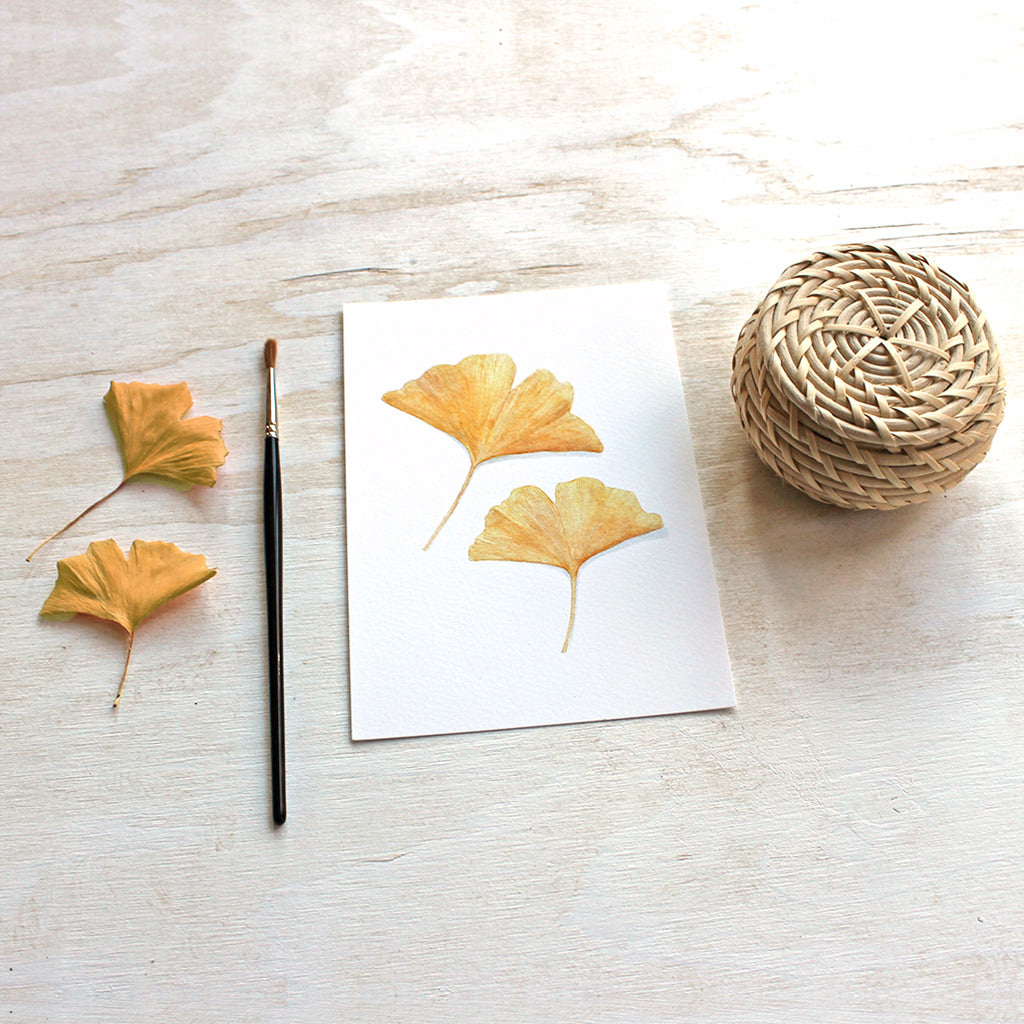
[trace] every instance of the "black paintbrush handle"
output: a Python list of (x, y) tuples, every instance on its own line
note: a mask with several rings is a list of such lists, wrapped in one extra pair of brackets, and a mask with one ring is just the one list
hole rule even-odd
[(286, 819), (284, 689), (283, 662), (282, 567), (282, 502), (279, 452), (277, 437), (267, 436), (265, 440), (264, 493), (264, 531), (268, 628), (270, 723), (273, 817), (275, 824), (281, 825)]

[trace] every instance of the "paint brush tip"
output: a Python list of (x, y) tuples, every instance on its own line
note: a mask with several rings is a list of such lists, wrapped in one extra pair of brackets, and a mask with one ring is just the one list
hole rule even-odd
[(264, 352), (265, 364), (267, 369), (271, 369), (276, 367), (277, 357), (278, 343), (276, 339), (268, 339), (265, 344)]

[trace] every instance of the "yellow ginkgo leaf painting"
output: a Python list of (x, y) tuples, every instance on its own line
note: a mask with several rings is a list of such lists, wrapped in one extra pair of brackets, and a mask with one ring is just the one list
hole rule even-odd
[(572, 384), (558, 381), (547, 369), (537, 369), (515, 385), (516, 365), (511, 357), (501, 353), (471, 355), (454, 364), (442, 364), (431, 367), (418, 378), (382, 396), (384, 402), (454, 437), (466, 448), (470, 461), (468, 472), (452, 504), (425, 545), (427, 549), (454, 512), (479, 464), (503, 456), (544, 452), (602, 452), (604, 446), (591, 426), (570, 412), (574, 396)]
[(582, 477), (556, 485), (554, 502), (541, 488), (531, 485), (515, 488), (509, 497), (489, 511), (485, 520), (485, 528), (469, 549), (469, 558), (474, 561), (499, 560), (546, 564), (564, 569), (570, 577), (570, 612), (562, 653), (568, 649), (576, 614), (577, 580), (580, 568), (588, 559), (625, 541), (663, 528), (661, 515), (644, 511), (633, 492), (607, 486), (598, 479)]
[(632, 718), (730, 706), (734, 699), (670, 310), (663, 285), (643, 283), (404, 301), (400, 299), (347, 303), (344, 312), (345, 539), (350, 720), (352, 739), (365, 740)]

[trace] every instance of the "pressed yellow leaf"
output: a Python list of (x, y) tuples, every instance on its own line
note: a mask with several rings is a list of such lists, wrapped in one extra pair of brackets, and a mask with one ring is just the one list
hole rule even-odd
[(104, 400), (109, 423), (121, 450), (124, 473), (122, 481), (112, 490), (38, 545), (28, 556), (29, 561), (47, 543), (64, 532), (122, 488), (131, 479), (146, 475), (181, 490), (186, 490), (195, 485), (213, 486), (216, 482), (216, 468), (223, 464), (228, 453), (221, 436), (221, 420), (206, 416), (181, 420), (193, 403), (187, 383), (163, 385), (112, 382)]
[(461, 441), (471, 460), (468, 474), (453, 503), (425, 547), (428, 547), (455, 509), (478, 465), (499, 456), (542, 452), (603, 451), (603, 445), (590, 425), (570, 412), (574, 394), (570, 383), (560, 382), (546, 369), (537, 370), (513, 387), (517, 368), (511, 357), (505, 354), (470, 355), (456, 364), (440, 364), (426, 371), (422, 376), (383, 396), (383, 402), (414, 416)]
[(532, 485), (516, 488), (507, 499), (490, 510), (485, 519), (485, 528), (468, 550), (473, 561), (499, 560), (554, 565), (569, 573), (571, 584), (570, 616), (562, 651), (567, 650), (575, 618), (577, 579), (580, 568), (589, 558), (629, 539), (660, 529), (664, 524), (659, 514), (644, 512), (632, 491), (608, 487), (596, 478), (583, 477), (556, 485), (554, 502), (542, 489)]
[(222, 424), (219, 419), (207, 416), (181, 419), (194, 403), (186, 382), (170, 385), (112, 382), (104, 400), (108, 418), (122, 453), (125, 481), (140, 475), (151, 475), (183, 490), (198, 485), (212, 487), (216, 482), (216, 467), (222, 466), (228, 453), (221, 436)]
[(60, 560), (57, 565), (58, 579), (40, 612), (42, 618), (65, 621), (77, 614), (84, 614), (118, 623), (128, 634), (128, 649), (124, 669), (114, 706), (120, 701), (136, 631), (150, 614), (172, 599), (198, 586), (213, 576), (217, 571), (208, 567), (204, 556), (185, 552), (172, 543), (135, 540), (127, 556), (113, 539), (91, 543), (86, 553)]

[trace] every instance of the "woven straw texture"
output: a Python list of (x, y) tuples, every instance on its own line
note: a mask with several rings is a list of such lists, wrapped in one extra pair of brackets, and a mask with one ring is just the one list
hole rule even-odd
[(821, 252), (786, 269), (742, 329), (733, 360), (732, 391), (745, 432), (763, 462), (785, 480), (816, 500), (854, 509), (886, 509), (923, 501), (960, 481), (985, 456), (1004, 411), (1004, 383), (1001, 362), (988, 323), (966, 287), (922, 257), (875, 245), (855, 245)]

